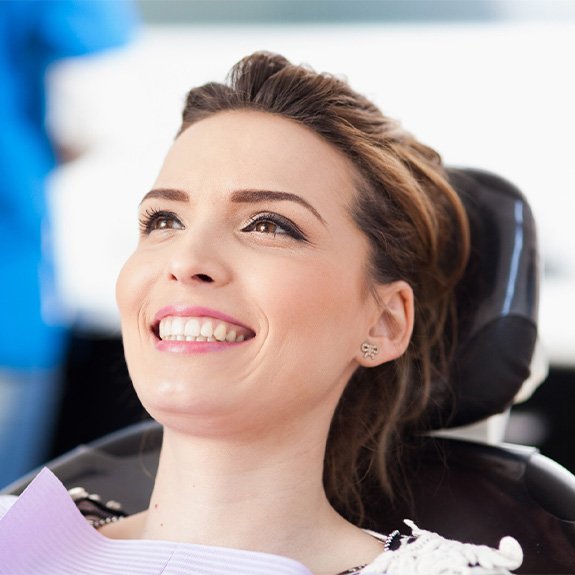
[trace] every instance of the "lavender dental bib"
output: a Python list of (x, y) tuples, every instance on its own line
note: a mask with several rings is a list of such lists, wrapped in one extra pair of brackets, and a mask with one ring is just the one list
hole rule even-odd
[(47, 468), (40, 473), (0, 519), (0, 575), (228, 575), (311, 575), (308, 569), (296, 561), (270, 554), (225, 548), (164, 541), (126, 540), (112, 540), (105, 537), (88, 524), (72, 500), (65, 487)]

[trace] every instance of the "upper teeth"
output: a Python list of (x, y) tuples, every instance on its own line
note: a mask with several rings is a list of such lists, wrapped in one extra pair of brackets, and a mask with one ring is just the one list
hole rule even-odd
[(223, 321), (205, 317), (183, 317), (171, 316), (161, 319), (159, 326), (159, 337), (163, 340), (194, 341), (218, 341), (239, 342), (243, 341), (248, 333), (246, 329)]

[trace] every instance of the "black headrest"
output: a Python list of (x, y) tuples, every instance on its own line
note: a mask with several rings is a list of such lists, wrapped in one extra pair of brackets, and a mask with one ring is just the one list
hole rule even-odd
[(463, 277), (457, 289), (458, 333), (458, 345), (450, 378), (455, 396), (452, 411), (441, 415), (434, 427), (453, 427), (469, 424), (503, 411), (509, 407), (524, 381), (528, 378), (537, 336), (538, 283), (539, 279), (535, 222), (527, 201), (516, 187), (499, 177), (485, 172), (467, 169), (449, 169), (449, 179), (464, 203), (470, 223), (471, 235), (471, 256)]

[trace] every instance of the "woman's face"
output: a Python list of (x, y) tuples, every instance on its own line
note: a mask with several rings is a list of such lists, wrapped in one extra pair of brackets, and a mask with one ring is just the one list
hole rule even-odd
[(220, 113), (191, 126), (178, 137), (170, 150), (153, 189), (143, 199), (139, 209), (141, 232), (138, 246), (118, 277), (117, 292), (126, 356), (133, 383), (144, 406), (160, 422), (201, 433), (251, 432), (310, 417), (328, 422), (344, 386), (358, 364), (360, 347), (379, 311), (367, 288), (366, 267), (369, 245), (349, 213), (354, 198), (353, 167), (343, 155), (311, 131), (287, 119), (260, 112), (237, 111)]

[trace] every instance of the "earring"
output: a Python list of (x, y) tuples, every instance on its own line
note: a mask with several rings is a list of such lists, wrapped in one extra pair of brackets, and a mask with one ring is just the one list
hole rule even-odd
[(363, 353), (363, 357), (367, 359), (374, 359), (375, 355), (377, 355), (378, 351), (378, 347), (368, 342), (364, 342), (361, 346), (361, 350)]

